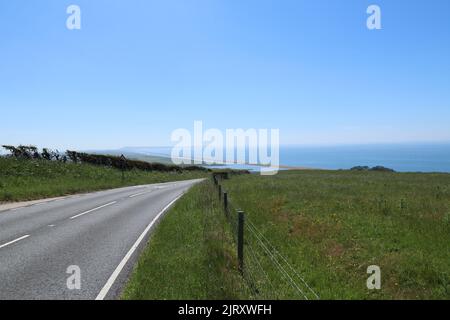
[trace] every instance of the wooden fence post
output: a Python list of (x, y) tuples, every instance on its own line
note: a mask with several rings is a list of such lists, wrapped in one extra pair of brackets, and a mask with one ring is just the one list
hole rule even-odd
[(224, 204), (224, 208), (226, 215), (228, 212), (228, 196), (227, 192), (224, 192), (223, 195)]
[(242, 275), (244, 271), (244, 212), (240, 210), (238, 212), (238, 248), (237, 246), (238, 252), (239, 270)]

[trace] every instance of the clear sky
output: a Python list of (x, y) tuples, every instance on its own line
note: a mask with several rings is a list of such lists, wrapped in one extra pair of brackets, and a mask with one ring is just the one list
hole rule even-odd
[[(19, 144), (82, 149), (169, 145), (171, 132), (178, 128), (192, 129), (194, 120), (203, 120), (205, 128), (279, 128), (281, 144), (339, 144), (418, 141), (450, 141), (450, 0), (372, 0), (140, 0), (52, 0), (0, 0), (0, 143)], [(382, 12), (382, 30), (368, 30), (366, 9), (371, 4), (380, 5)], [(72, 3), (81, 7), (81, 30), (68, 30), (66, 9)]]

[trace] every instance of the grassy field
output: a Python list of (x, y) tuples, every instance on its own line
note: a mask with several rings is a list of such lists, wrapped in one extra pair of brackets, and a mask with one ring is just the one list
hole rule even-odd
[(122, 182), (122, 175), (121, 171), (113, 168), (83, 164), (65, 163), (53, 161), (35, 160), (21, 160), (0, 158), (0, 202), (26, 200), (30, 200), (98, 190), (124, 186), (155, 183), (178, 180), (192, 179), (207, 176), (206, 173), (192, 171), (188, 171), (180, 173), (164, 172), (147, 172), (139, 170), (126, 171), (124, 180)]
[[(321, 299), (450, 299), (450, 174), (436, 174), (330, 171), (285, 171), (275, 176), (244, 175), (235, 177), (223, 183), (235, 208), (245, 209), (247, 227), (250, 223), (268, 240)], [(233, 229), (225, 219), (211, 182), (205, 182), (192, 190), (168, 214), (157, 229), (141, 259), (124, 294), (124, 299), (171, 299), (178, 298), (201, 299), (229, 298), (282, 299), (304, 299), (283, 276), (271, 258), (252, 239), (251, 230), (246, 229), (245, 260), (246, 272), (243, 280), (237, 271), (235, 243), (232, 239)], [(381, 290), (368, 290), (366, 285), (368, 265), (378, 265), (381, 269)], [(307, 298), (315, 298), (310, 293)], [(297, 276), (294, 281), (301, 282)]]
[[(450, 174), (392, 173), (336, 171), (285, 171), (273, 177), (252, 176), (238, 176), (224, 183), (233, 202), (243, 209), (260, 232), (284, 255), (322, 299), (450, 299)], [(381, 268), (382, 290), (368, 290), (365, 283), (368, 277), (366, 273), (368, 265), (377, 265)], [(282, 287), (270, 291), (277, 297), (294, 297), (281, 292)]]
[(247, 288), (242, 282), (238, 272), (233, 239), (218, 201), (216, 191), (210, 182), (204, 182), (194, 187), (182, 198), (175, 205), (159, 224), (148, 245), (142, 254), (122, 297), (124, 299), (240, 299), (249, 297)]

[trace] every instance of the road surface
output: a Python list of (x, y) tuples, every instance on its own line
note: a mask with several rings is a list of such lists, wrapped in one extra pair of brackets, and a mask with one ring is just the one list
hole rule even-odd
[(144, 246), (153, 227), (166, 210), (187, 190), (201, 180), (191, 180), (123, 188), (73, 196), (0, 212), (0, 299), (114, 299), (118, 297), (131, 271), (140, 251)]

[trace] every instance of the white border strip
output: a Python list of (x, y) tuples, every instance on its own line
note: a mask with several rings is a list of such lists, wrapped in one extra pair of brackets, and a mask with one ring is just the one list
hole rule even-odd
[(0, 245), (0, 249), (1, 249), (7, 246), (19, 241), (29, 237), (31, 235), (25, 235), (21, 237), (11, 241), (2, 245)]
[(160, 211), (157, 215), (150, 223), (136, 241), (125, 256), (121, 261), (97, 296), (95, 300), (103, 300), (106, 296), (122, 270), (126, 264), (147, 234), (151, 228), (154, 224), (165, 211), (174, 203), (180, 198), (182, 197), (184, 193), (182, 193), (173, 200)]

